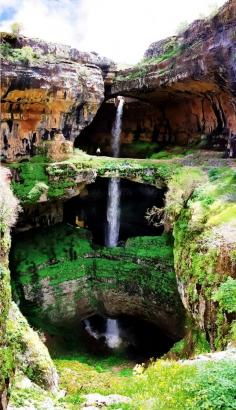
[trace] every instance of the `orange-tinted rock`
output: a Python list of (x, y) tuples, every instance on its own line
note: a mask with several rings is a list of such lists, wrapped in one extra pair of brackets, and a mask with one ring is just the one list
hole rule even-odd
[[(83, 128), (91, 122), (104, 98), (104, 82), (103, 78), (107, 67), (112, 63), (107, 60), (103, 61), (97, 54), (82, 53), (69, 47), (28, 39), (22, 37), (15, 41), (14, 47), (31, 46), (38, 54), (38, 59), (34, 59), (30, 62), (24, 63), (15, 59), (6, 58), (2, 59), (1, 72), (1, 96), (2, 102), (1, 147), (3, 159), (11, 160), (35, 153), (37, 147), (42, 141), (53, 139), (55, 134), (62, 133), (66, 139), (73, 141)], [(2, 40), (9, 41), (9, 37), (6, 33)]]
[(140, 106), (143, 101), (143, 109), (139, 109), (135, 115), (129, 117), (127, 109), (126, 125), (133, 133), (140, 123), (146, 140), (150, 140), (155, 124), (155, 131), (159, 141), (166, 140), (174, 143), (185, 144), (194, 139), (200, 139), (200, 135), (217, 136), (223, 136), (226, 141), (230, 134), (236, 134), (236, 111), (235, 106), (236, 84), (236, 68), (235, 61), (236, 39), (235, 33), (236, 21), (236, 0), (230, 0), (220, 9), (218, 14), (210, 20), (198, 20), (191, 24), (187, 30), (180, 35), (153, 43), (146, 52), (144, 64), (118, 72), (116, 79), (108, 92), (108, 96), (122, 95), (140, 99)]

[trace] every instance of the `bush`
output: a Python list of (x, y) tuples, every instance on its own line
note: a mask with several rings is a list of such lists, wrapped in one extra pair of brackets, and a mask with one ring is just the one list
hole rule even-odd
[(30, 46), (26, 46), (21, 48), (12, 48), (9, 43), (4, 43), (0, 44), (0, 57), (5, 58), (11, 61), (20, 61), (25, 63), (29, 63), (35, 60), (39, 60), (39, 57)]
[(221, 308), (228, 312), (229, 313), (235, 313), (236, 311), (236, 280), (230, 277), (228, 277), (226, 281), (220, 285), (220, 286), (213, 296), (213, 300), (218, 302)]
[(1, 167), (0, 174), (0, 228), (3, 233), (7, 229), (13, 227), (16, 222), (18, 214), (20, 210), (19, 202), (17, 198), (16, 198), (11, 190), (8, 180), (7, 170)]

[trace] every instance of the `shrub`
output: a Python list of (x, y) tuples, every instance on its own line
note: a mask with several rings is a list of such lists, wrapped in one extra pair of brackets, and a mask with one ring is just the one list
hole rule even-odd
[(11, 24), (11, 27), (12, 33), (16, 35), (16, 36), (20, 36), (19, 35), (23, 28), (23, 24), (19, 22), (15, 22)]
[(1, 231), (5, 232), (4, 231), (8, 228), (11, 228), (15, 223), (16, 222), (18, 213), (20, 210), (19, 202), (17, 198), (16, 198), (11, 190), (10, 186), (7, 179), (7, 170), (3, 168), (0, 171), (0, 225)]
[(226, 281), (220, 285), (220, 286), (213, 296), (213, 300), (218, 302), (221, 308), (228, 312), (229, 313), (235, 313), (236, 311), (236, 280), (230, 277), (228, 277)]
[(1, 44), (0, 45), (0, 56), (7, 59), (11, 61), (20, 61), (26, 63), (28, 63), (38, 59), (39, 57), (30, 46), (26, 46), (21, 48), (13, 48), (7, 43), (3, 43)]

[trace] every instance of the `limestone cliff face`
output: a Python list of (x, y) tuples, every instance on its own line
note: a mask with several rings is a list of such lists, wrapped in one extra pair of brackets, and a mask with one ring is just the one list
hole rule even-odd
[(64, 139), (73, 141), (83, 128), (91, 122), (104, 98), (104, 82), (103, 77), (112, 63), (108, 60), (100, 58), (97, 54), (82, 53), (69, 47), (52, 44), (37, 40), (28, 39), (23, 37), (17, 39), (6, 34), (2, 36), (1, 92), (2, 102), (1, 146), (3, 159), (12, 160), (35, 153), (36, 147), (44, 141), (51, 140), (56, 137), (60, 146)]
[(119, 72), (108, 95), (122, 94), (126, 96), (135, 97), (149, 104), (148, 108), (143, 105), (143, 113), (130, 119), (128, 128), (133, 132), (141, 129), (148, 140), (152, 136), (159, 141), (176, 142), (185, 144), (199, 138), (202, 134), (212, 137), (216, 136), (227, 137), (232, 133), (236, 133), (235, 97), (236, 93), (236, 68), (235, 59), (236, 39), (235, 35), (236, 13), (236, 0), (230, 0), (221, 8), (216, 16), (208, 20), (198, 20), (191, 24), (187, 30), (181, 34), (152, 44), (146, 52), (143, 62), (132, 68)]

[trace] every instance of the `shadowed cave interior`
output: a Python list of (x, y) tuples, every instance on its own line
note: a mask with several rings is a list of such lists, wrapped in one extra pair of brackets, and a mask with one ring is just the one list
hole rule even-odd
[[(126, 241), (129, 237), (142, 236), (153, 236), (160, 235), (163, 231), (163, 227), (154, 227), (149, 225), (145, 217), (146, 211), (154, 206), (160, 207), (164, 207), (164, 196), (165, 190), (148, 185), (131, 181), (125, 179), (121, 179), (120, 220), (120, 226), (119, 241)], [(108, 178), (97, 178), (95, 183), (86, 186), (85, 190), (78, 196), (72, 198), (64, 204), (64, 221), (74, 225), (75, 224), (87, 228), (92, 232), (94, 243), (104, 245), (106, 230), (106, 219), (108, 184)]]
[(125, 315), (121, 315), (115, 318), (108, 318), (101, 315), (95, 314), (82, 321), (82, 325), (84, 330), (83, 335), (83, 339), (88, 353), (94, 354), (109, 355), (112, 351), (118, 354), (121, 354), (128, 359), (133, 360), (140, 363), (151, 358), (157, 358), (168, 352), (175, 342), (176, 340), (171, 339), (164, 331), (154, 324), (134, 316)]

